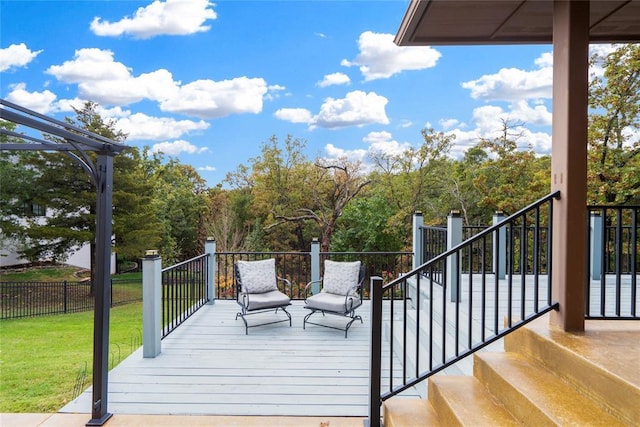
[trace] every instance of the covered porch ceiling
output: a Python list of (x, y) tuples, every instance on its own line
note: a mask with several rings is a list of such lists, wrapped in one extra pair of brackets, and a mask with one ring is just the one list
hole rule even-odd
[[(411, 0), (394, 41), (400, 46), (497, 44), (543, 44), (552, 43), (553, 23), (553, 0)], [(590, 0), (590, 22), (589, 39), (593, 43), (640, 42), (640, 0)]]

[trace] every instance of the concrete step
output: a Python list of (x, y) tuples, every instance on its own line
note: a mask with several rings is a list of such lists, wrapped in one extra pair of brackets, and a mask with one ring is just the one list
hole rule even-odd
[(435, 375), (429, 379), (429, 401), (438, 415), (439, 422), (446, 426), (471, 426), (475, 427), (516, 426), (520, 425), (517, 421), (486, 389), (476, 378), (468, 376), (445, 376)]
[(563, 381), (562, 378), (535, 361), (512, 351), (511, 353), (479, 353), (474, 356), (474, 375), (503, 406), (525, 425), (540, 426), (574, 425), (607, 426), (625, 426), (624, 422), (608, 413), (569, 383)]
[(640, 362), (638, 358), (640, 351), (640, 321), (617, 321), (613, 327), (611, 322), (587, 321), (584, 333), (572, 334), (556, 330), (549, 326), (548, 319), (543, 318), (507, 336), (504, 343), (506, 351), (517, 353), (536, 360), (559, 376), (581, 394), (589, 397), (593, 402), (629, 425), (640, 426)]
[(384, 427), (420, 427), (425, 426), (438, 427), (441, 425), (435, 412), (427, 400), (411, 398), (405, 398), (395, 397), (388, 400), (383, 403), (383, 423)]

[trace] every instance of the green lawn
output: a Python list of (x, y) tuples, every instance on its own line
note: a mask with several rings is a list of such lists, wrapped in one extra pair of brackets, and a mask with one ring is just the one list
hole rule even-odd
[(65, 280), (70, 281), (77, 281), (80, 279), (73, 274), (81, 270), (76, 267), (45, 267), (43, 268), (31, 268), (25, 271), (10, 271), (0, 273), (0, 281), (31, 281), (38, 282), (42, 281), (51, 282), (58, 281), (60, 282)]
[[(0, 321), (0, 412), (55, 412), (72, 399), (78, 373), (86, 368), (85, 386), (90, 386), (92, 382), (93, 336), (93, 311), (79, 313)], [(142, 343), (142, 302), (128, 305), (112, 308), (110, 318), (110, 368), (125, 358)]]

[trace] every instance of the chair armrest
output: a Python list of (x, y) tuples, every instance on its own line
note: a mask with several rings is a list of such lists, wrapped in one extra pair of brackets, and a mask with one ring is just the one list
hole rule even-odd
[(309, 290), (312, 284), (313, 285), (315, 283), (321, 283), (322, 281), (322, 277), (321, 279), (313, 281), (308, 282), (305, 286), (303, 293), (305, 302), (306, 302), (306, 300), (309, 295)]
[(293, 297), (292, 292), (292, 286), (291, 281), (285, 278), (277, 277), (277, 280), (285, 283), (283, 284), (290, 289), (289, 290), (288, 296), (291, 298)]

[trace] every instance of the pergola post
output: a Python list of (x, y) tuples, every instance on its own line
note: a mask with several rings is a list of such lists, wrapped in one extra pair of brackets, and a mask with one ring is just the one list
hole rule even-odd
[(106, 151), (99, 151), (97, 162), (97, 170), (95, 174), (97, 198), (96, 205), (96, 224), (95, 279), (94, 288), (95, 296), (94, 319), (94, 351), (93, 364), (92, 417), (86, 425), (91, 426), (102, 425), (113, 415), (107, 412), (109, 340), (109, 325), (111, 298), (110, 263), (111, 253), (112, 219), (113, 169), (113, 157), (115, 153)]
[(559, 302), (559, 310), (551, 314), (551, 324), (557, 326), (566, 331), (584, 331), (584, 323), (586, 268), (586, 255), (583, 249), (586, 244), (586, 202), (588, 99), (589, 1), (555, 0), (553, 18), (553, 95), (551, 192), (560, 191), (560, 199), (553, 204), (552, 263), (553, 269), (551, 274), (553, 299)]

